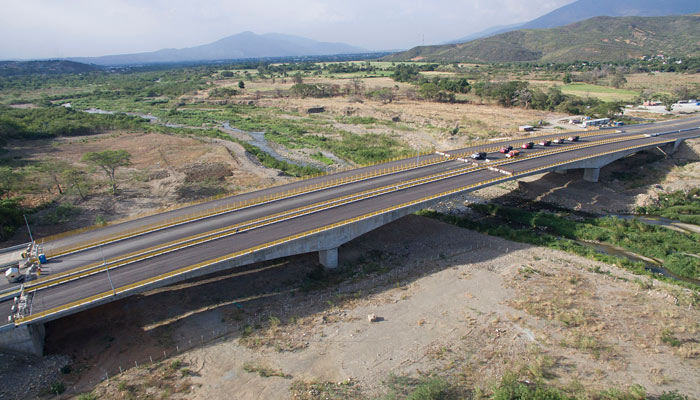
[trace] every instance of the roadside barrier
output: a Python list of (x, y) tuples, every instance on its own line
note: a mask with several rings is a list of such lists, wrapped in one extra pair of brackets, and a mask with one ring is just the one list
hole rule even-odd
[[(415, 154), (419, 161), (414, 164), (412, 158), (398, 158), (373, 164), (369, 166), (401, 160), (407, 161), (405, 164), (370, 171), (366, 171), (356, 175), (334, 179), (303, 187), (280, 192), (274, 194), (218, 206), (197, 212), (151, 223), (93, 240), (87, 240), (78, 244), (49, 248), (45, 252), (47, 258), (53, 258), (139, 235), (206, 218), (262, 204), (325, 189), (376, 177), (449, 161), (467, 156), (470, 152), (464, 152), (456, 154), (436, 153), (447, 157), (435, 157), (420, 161), (420, 157), (436, 154), (432, 151)], [(42, 239), (42, 245), (46, 246), (50, 241), (98, 229), (105, 226), (92, 226), (55, 235)], [(223, 195), (201, 201), (190, 203), (170, 210), (177, 209), (223, 198), (230, 195)], [(112, 226), (124, 222), (157, 214), (164, 211), (159, 211), (146, 215), (141, 215), (134, 218), (115, 221), (108, 225)], [(598, 133), (579, 133), (579, 137), (601, 135)], [(501, 146), (495, 146), (481, 151), (497, 151)], [(311, 179), (329, 174), (317, 174), (305, 179)], [(514, 142), (506, 139), (503, 143), (508, 142)]]
[[(383, 168), (354, 175), (326, 181), (311, 185), (279, 192), (243, 201), (234, 202), (230, 204), (222, 205), (197, 212), (152, 223), (104, 237), (97, 240), (85, 241), (79, 244), (49, 249), (45, 252), (47, 258), (53, 258), (131, 237), (214, 216), (283, 199), (377, 177), (449, 161), (445, 158), (437, 157), (432, 159), (420, 160), (414, 163), (412, 159), (406, 159), (406, 164)], [(100, 227), (89, 227), (81, 230), (67, 232), (50, 237), (49, 239), (53, 240), (93, 230)], [(45, 237), (41, 242), (45, 247), (47, 241)]]
[[(110, 297), (125, 293), (172, 277), (249, 254), (295, 240), (374, 217), (383, 214), (414, 205), (447, 196), (485, 186), (514, 179), (518, 177), (554, 167), (618, 152), (666, 143), (667, 139), (612, 150), (600, 153), (574, 158), (560, 162), (547, 164), (536, 168), (514, 173), (510, 176), (501, 176), (428, 196), (341, 221), (282, 238), (277, 240), (259, 245), (217, 258), (185, 267), (117, 288), (78, 300), (34, 314), (17, 318), (14, 322), (18, 325), (84, 305)], [(601, 144), (610, 143), (623, 140), (618, 138), (598, 142), (583, 144), (577, 148), (597, 146)], [(565, 148), (557, 149), (561, 152), (575, 150), (572, 146)], [(513, 163), (524, 159), (535, 158), (534, 154), (532, 157), (523, 157), (518, 160), (507, 160)], [(29, 289), (31, 295), (37, 291)], [(541, 157), (543, 153), (537, 153), (537, 157)], [(636, 139), (645, 137), (640, 134)], [(475, 170), (482, 168), (465, 168)], [(628, 136), (625, 140), (631, 140)]]
[(515, 159), (505, 159), (474, 167), (465, 167), (396, 183), (309, 205), (258, 218), (193, 236), (176, 240), (149, 248), (140, 250), (111, 259), (102, 263), (95, 263), (63, 272), (58, 274), (50, 275), (28, 283), (25, 287), (25, 291), (34, 291), (66, 282), (104, 271), (109, 268), (115, 268), (153, 257), (252, 229), (290, 219), (372, 197), (378, 196), (392, 191), (404, 189), (464, 174), (485, 168), (509, 175), (513, 173), (495, 167), (505, 164), (548, 155), (623, 140), (616, 138), (603, 141), (586, 143), (543, 151)]
[(311, 180), (317, 178), (334, 174), (338, 174), (357, 169), (358, 170), (385, 163), (389, 163), (404, 160), (410, 162), (415, 157), (421, 157), (434, 154), (432, 150), (430, 151), (423, 151), (407, 157), (396, 157), (372, 163), (364, 164), (356, 167), (333, 171), (329, 171), (296, 178), (289, 182), (285, 182), (261, 188), (257, 188), (233, 194), (229, 193), (225, 193), (190, 202), (182, 203), (169, 207), (162, 208), (149, 212), (108, 222), (105, 224), (98, 224), (51, 235), (41, 239), (46, 243), (65, 237), (95, 230), (108, 226), (112, 226), (162, 213), (218, 200), (229, 197), (233, 197), (257, 191), (269, 189), (304, 180)]

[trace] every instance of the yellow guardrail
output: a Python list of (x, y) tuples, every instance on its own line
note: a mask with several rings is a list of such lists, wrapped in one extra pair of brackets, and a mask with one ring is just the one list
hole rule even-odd
[[(223, 237), (222, 233), (236, 231), (241, 228), (248, 230), (313, 212), (320, 211), (322, 206), (328, 208), (346, 204), (345, 199), (350, 199), (354, 201), (367, 194), (380, 195), (382, 190), (402, 186), (402, 189), (425, 183), (458, 175), (482, 168), (493, 167), (517, 161), (513, 159), (505, 159), (476, 167), (467, 167), (444, 172), (397, 183), (383, 187), (368, 190), (339, 198), (313, 204), (243, 222), (235, 225), (206, 232), (190, 237), (176, 240), (146, 249), (139, 250), (110, 260), (104, 263), (95, 263), (36, 280), (24, 286), (28, 290), (37, 290), (100, 272), (107, 268), (115, 268), (135, 262), (211, 240)], [(564, 148), (554, 148), (518, 158), (521, 160), (549, 155), (555, 153), (574, 150), (585, 147), (595, 146), (613, 141), (619, 141), (624, 139), (619, 138), (608, 140), (584, 143)], [(178, 244), (182, 246), (175, 248), (171, 248)]]
[[(316, 184), (259, 197), (203, 210), (199, 212), (159, 221), (115, 234), (93, 241), (86, 241), (76, 245), (65, 246), (47, 250), (45, 254), (48, 258), (52, 258), (130, 237), (181, 224), (261, 204), (316, 191), (381, 176), (448, 161), (448, 158), (440, 157), (426, 160), (420, 160), (416, 163), (412, 163), (410, 159), (406, 159), (406, 164), (374, 170), (351, 176), (326, 181)], [(82, 231), (72, 231), (60, 237), (63, 237), (92, 230), (95, 228), (90, 227)]]
[[(514, 159), (505, 159), (475, 167), (466, 167), (400, 182), (312, 204), (243, 222), (238, 224), (206, 232), (190, 237), (179, 239), (149, 248), (140, 250), (111, 259), (103, 263), (96, 263), (41, 278), (25, 285), (25, 291), (34, 291), (66, 282), (104, 271), (108, 268), (115, 268), (146, 259), (234, 234), (242, 229), (248, 230), (330, 208), (367, 198), (377, 196), (391, 191), (408, 188), (427, 183), (449, 178), (481, 169), (493, 167), (518, 161)], [(541, 157), (551, 154), (595, 146), (624, 139), (619, 138), (586, 143), (543, 151), (519, 158), (520, 161), (527, 159)]]
[[(80, 228), (48, 236), (41, 239), (42, 243), (46, 243), (70, 236), (99, 229), (142, 218), (195, 205), (213, 201), (224, 198), (285, 185), (289, 182), (279, 184), (267, 187), (263, 189), (254, 189), (247, 192), (242, 192), (234, 195), (227, 193), (210, 197), (203, 199), (186, 203), (182, 203), (175, 206), (163, 208), (149, 212), (108, 222), (104, 224)], [(491, 141), (485, 140), (470, 143), (469, 147), (477, 147), (487, 144), (491, 144), (495, 146), (484, 150), (489, 152), (498, 150), (501, 144), (516, 142), (520, 140), (528, 141), (535, 140), (542, 137), (561, 136), (558, 134), (554, 134), (537, 137), (533, 137), (517, 139), (510, 138), (497, 141)], [(366, 164), (355, 168), (351, 168), (338, 171), (331, 171), (307, 176), (296, 179), (298, 180), (313, 179), (317, 177), (346, 172), (353, 169), (358, 169), (370, 167), (376, 165), (403, 160), (410, 161), (414, 156), (408, 157), (398, 157), (373, 163)], [(574, 134), (583, 137), (604, 135), (599, 132), (593, 132), (571, 131), (573, 132), (562, 133), (561, 137)], [(416, 153), (417, 157), (434, 154), (433, 150), (424, 152)], [(470, 152), (462, 152), (462, 156), (466, 155)], [(446, 161), (439, 159), (435, 163)], [(48, 255), (55, 257), (57, 255), (52, 253)], [(450, 159), (458, 158), (460, 157), (450, 157)], [(615, 130), (609, 133), (615, 133)]]
[[(360, 174), (350, 177), (352, 179), (341, 178), (324, 182), (319, 184), (281, 192), (273, 196), (263, 196), (249, 200), (204, 210), (200, 212), (156, 222), (108, 236), (96, 241), (85, 241), (77, 245), (64, 246), (47, 250), (46, 254), (48, 258), (56, 257), (88, 248), (180, 224), (235, 210), (306, 193), (383, 175), (389, 173), (393, 173), (447, 161), (466, 156), (470, 152), (464, 152), (457, 155), (451, 155), (443, 159), (439, 157), (412, 164), (412, 157), (406, 158), (396, 158), (366, 165), (359, 168), (365, 168), (376, 165), (403, 160), (408, 162), (401, 168), (389, 168), (373, 171), (368, 174)], [(217, 200), (227, 197), (232, 197), (228, 193), (159, 210), (148, 213), (109, 222), (107, 225), (95, 225), (65, 232), (42, 238), (42, 245), (62, 238), (142, 218), (195, 205)], [(505, 139), (501, 141), (494, 142), (484, 141), (480, 144), (470, 144), (470, 148), (486, 144), (493, 144), (496, 146), (480, 150), (489, 152), (496, 151), (500, 148), (499, 143), (513, 143), (514, 139)], [(306, 176), (302, 179), (312, 179), (322, 176), (328, 176), (331, 172)], [(416, 157), (434, 155), (434, 151), (417, 153)], [(580, 133), (580, 137), (600, 135), (599, 133)], [(354, 176), (359, 178), (353, 180)]]
[[(509, 158), (477, 167), (471, 167), (463, 168), (401, 182), (330, 200), (247, 221), (231, 226), (207, 232), (194, 236), (169, 242), (164, 244), (141, 250), (124, 255), (117, 259), (111, 259), (105, 264), (95, 263), (54, 275), (32, 282), (24, 287), (28, 290), (36, 290), (55, 285), (103, 271), (107, 268), (115, 268), (145, 259), (223, 237), (242, 228), (248, 230), (329, 208), (335, 207), (365, 198), (369, 195), (374, 196), (381, 195), (401, 185), (402, 189), (471, 172), (478, 169), (492, 167), (517, 161)], [(519, 160), (545, 156), (550, 154), (594, 146), (624, 139), (617, 138), (607, 140), (581, 144), (564, 148), (556, 148), (519, 158)], [(172, 248), (176, 245), (180, 247)]]
[(117, 288), (113, 291), (107, 291), (24, 317), (18, 318), (14, 321), (15, 326), (53, 314), (103, 299), (118, 295), (140, 287), (215, 264), (219, 263), (298, 239), (383, 214), (414, 205), (493, 183), (510, 180), (520, 176), (554, 167), (600, 156), (668, 142), (668, 140), (660, 140), (654, 142), (637, 145), (570, 159), (519, 172), (507, 177), (501, 176), (428, 196), (379, 210), (296, 234), (220, 257), (185, 267)]
[(108, 268), (115, 268), (159, 255), (224, 237), (240, 232), (253, 229), (315, 212), (387, 193), (387, 192), (411, 187), (440, 179), (444, 179), (477, 169), (475, 166), (463, 168), (401, 182), (386, 186), (372, 189), (333, 199), (262, 217), (206, 232), (186, 238), (176, 240), (146, 249), (140, 250), (111, 259), (103, 263), (94, 263), (36, 280), (25, 285), (25, 291), (34, 291), (104, 271)]
[[(64, 232), (52, 235), (42, 238), (43, 243), (47, 243), (61, 238), (99, 229), (107, 226), (111, 226), (162, 213), (176, 210), (221, 199), (228, 197), (232, 197), (244, 194), (290, 184), (290, 181), (281, 183), (262, 188), (257, 188), (235, 194), (228, 193), (212, 196), (202, 199), (184, 203), (180, 203), (176, 205), (162, 208), (150, 212), (123, 218), (102, 224), (93, 225)], [(408, 157), (396, 157), (372, 163), (365, 164), (355, 167), (309, 175), (295, 179), (294, 181), (309, 180), (329, 175), (342, 173), (356, 169), (368, 168), (376, 165), (404, 160), (409, 162), (415, 157), (420, 157), (434, 154), (433, 150), (420, 152)]]

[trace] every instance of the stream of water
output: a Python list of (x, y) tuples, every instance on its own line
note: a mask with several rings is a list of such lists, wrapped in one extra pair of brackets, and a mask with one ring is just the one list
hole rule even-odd
[(679, 232), (684, 233), (693, 233), (700, 234), (700, 226), (660, 217), (635, 215), (611, 215), (614, 217), (626, 220), (637, 220), (652, 225), (659, 226)]
[[(303, 163), (298, 161), (287, 158), (281, 155), (272, 148), (265, 137), (265, 132), (244, 131), (231, 126), (227, 120), (222, 125), (223, 130), (243, 134), (251, 138), (246, 142), (257, 147), (277, 160), (300, 166), (308, 166), (312, 164)], [(126, 114), (131, 116), (135, 116), (149, 120), (150, 123), (157, 124), (172, 128), (183, 128), (200, 129), (196, 127), (191, 127), (181, 124), (174, 124), (163, 122), (159, 117), (149, 114), (144, 114), (128, 112)], [(111, 115), (116, 114), (112, 111), (108, 111), (97, 108), (90, 108), (81, 111), (91, 114), (104, 114)], [(337, 159), (334, 156), (330, 158)], [(313, 164), (313, 166), (319, 167), (317, 165)]]
[(642, 262), (646, 269), (654, 273), (658, 273), (670, 278), (694, 284), (700, 286), (700, 280), (686, 277), (678, 275), (665, 268), (660, 260), (643, 256), (630, 251), (607, 243), (576, 241), (578, 244), (595, 249), (597, 252), (627, 259), (634, 262)]

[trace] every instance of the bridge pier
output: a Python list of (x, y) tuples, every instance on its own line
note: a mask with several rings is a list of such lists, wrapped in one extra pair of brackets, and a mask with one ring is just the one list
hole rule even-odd
[(598, 182), (600, 173), (600, 168), (585, 168), (584, 170), (584, 174), (583, 179), (586, 181), (596, 183), (594, 182)]
[(45, 335), (45, 328), (43, 324), (39, 323), (37, 324), (29, 324), (21, 325), (17, 327), (11, 326), (7, 329), (0, 331), (0, 349), (15, 353), (28, 354), (38, 356), (43, 356), (43, 351)]
[(325, 268), (330, 269), (334, 269), (338, 267), (338, 247), (326, 250), (319, 250), (319, 261)]

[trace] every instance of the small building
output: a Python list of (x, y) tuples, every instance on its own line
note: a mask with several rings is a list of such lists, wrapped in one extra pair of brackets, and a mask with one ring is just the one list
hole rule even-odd
[(534, 126), (528, 125), (522, 125), (524, 126), (519, 126), (518, 130), (521, 132), (527, 132), (534, 131)]
[(580, 126), (583, 128), (585, 128), (597, 126), (607, 125), (611, 122), (609, 118), (602, 118), (600, 119), (595, 119), (583, 121)]

